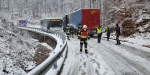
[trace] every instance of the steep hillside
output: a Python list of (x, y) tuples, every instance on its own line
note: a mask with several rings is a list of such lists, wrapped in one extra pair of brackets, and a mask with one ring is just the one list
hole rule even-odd
[(135, 33), (145, 33), (149, 32), (148, 33), (150, 32), (149, 27), (150, 29), (150, 5), (146, 3), (148, 2), (145, 1), (134, 1), (136, 2), (131, 2), (122, 4), (119, 6), (115, 6), (114, 9), (111, 10), (110, 13), (113, 14), (114, 20), (113, 18), (112, 24), (115, 23), (119, 23), (119, 24), (121, 27), (122, 35), (126, 37), (131, 35)]
[(39, 43), (38, 40), (32, 39), (30, 35), (26, 32), (24, 31), (20, 31), (16, 29), (12, 23), (7, 21), (3, 19), (2, 22), (0, 19), (0, 58), (1, 56), (0, 61), (0, 75), (8, 74), (9, 75), (15, 75), (13, 74), (20, 75), (25, 75), (26, 73), (25, 71), (30, 68), (30, 69), (34, 67), (35, 66), (36, 66), (35, 62), (33, 62), (33, 58), (36, 50), (36, 45), (40, 44)]

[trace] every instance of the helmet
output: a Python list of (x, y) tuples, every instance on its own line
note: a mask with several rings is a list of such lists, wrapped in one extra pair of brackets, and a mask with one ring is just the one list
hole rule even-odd
[(87, 26), (85, 25), (83, 25), (83, 29), (87, 29)]
[(69, 26), (69, 24), (66, 25)]

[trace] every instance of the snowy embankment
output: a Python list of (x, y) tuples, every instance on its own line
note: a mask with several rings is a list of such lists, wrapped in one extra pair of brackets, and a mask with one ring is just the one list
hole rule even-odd
[(11, 31), (13, 27), (8, 25), (9, 28), (5, 28), (5, 26), (3, 22), (2, 24), (0, 19), (0, 34), (1, 32), (2, 36), (0, 36), (0, 64), (1, 62), (0, 67), (0, 75), (5, 75), (3, 74), (12, 75), (24, 75), (27, 73), (25, 72), (28, 68), (32, 68), (35, 67), (36, 63), (32, 61), (32, 57), (33, 58), (36, 51), (36, 45), (37, 45), (40, 43), (36, 40), (31, 38), (29, 34), (28, 36), (28, 33), (24, 31), (19, 31), (17, 30)]
[[(13, 27), (8, 25), (9, 29), (3, 27), (5, 26), (1, 21), (0, 19), (0, 28), (1, 32), (0, 41), (0, 56), (1, 56), (0, 60), (1, 64), (0, 71), (0, 75), (6, 74), (11, 75), (24, 75), (27, 73), (24, 71), (34, 68), (36, 64), (37, 63), (33, 62), (33, 61), (32, 57), (33, 58), (37, 48), (35, 47), (39, 44), (38, 40), (32, 39), (30, 35), (25, 31), (18, 31), (16, 28), (13, 33), (13, 31), (11, 31)], [(41, 28), (35, 25), (30, 25), (28, 26), (32, 27)], [(51, 49), (53, 49), (45, 44), (41, 44), (45, 46), (46, 46)], [(63, 61), (59, 61), (59, 63), (62, 63)], [(58, 43), (59, 46), (58, 46), (60, 50), (60, 46)], [(57, 53), (57, 52), (53, 54), (50, 55), (53, 55)], [(59, 43), (62, 43), (60, 40)], [(54, 71), (56, 72), (59, 70)], [(58, 39), (55, 37), (54, 37), (54, 38)], [(62, 59), (64, 60), (64, 58)]]
[(49, 64), (53, 62), (56, 58), (57, 57), (59, 56), (60, 57), (60, 55), (57, 55), (61, 53), (64, 48), (65, 48), (64, 53), (66, 53), (66, 47), (67, 47), (66, 43), (67, 39), (66, 40), (66, 35), (61, 34), (57, 34), (56, 32), (53, 34), (52, 34), (45, 32), (40, 31), (36, 29), (31, 30), (33, 29), (26, 29), (29, 30), (40, 33), (41, 34), (43, 34), (47, 36), (51, 37), (57, 41), (57, 43), (56, 47), (52, 53), (50, 53), (50, 55), (46, 60), (31, 71), (26, 75), (40, 74), (42, 74), (40, 73), (44, 74), (42, 73), (47, 74), (52, 73), (57, 74), (57, 73), (59, 70), (65, 57), (65, 55), (63, 55), (63, 58), (62, 56), (60, 60), (57, 60), (59, 61), (55, 63), (59, 64), (58, 68), (54, 70), (51, 72), (50, 73), (51, 70), (47, 73), (44, 71), (43, 73), (43, 71), (47, 66), (51, 66)]

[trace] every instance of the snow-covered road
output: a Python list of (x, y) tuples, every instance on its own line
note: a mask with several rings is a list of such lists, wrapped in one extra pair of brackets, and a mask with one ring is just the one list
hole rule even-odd
[(71, 38), (71, 40), (68, 40), (68, 51), (66, 60), (64, 64), (63, 70), (61, 75), (149, 75), (150, 73), (150, 67), (149, 69), (150, 63), (150, 52), (146, 50), (142, 50), (142, 48), (140, 48), (138, 49), (131, 46), (125, 45), (123, 44), (119, 45), (115, 45), (115, 41), (114, 40), (106, 41), (105, 37), (104, 39), (103, 37), (101, 43), (97, 43), (97, 39), (96, 38), (92, 38), (89, 40), (88, 41), (88, 49), (89, 53), (87, 54), (84, 53), (84, 51), (81, 53), (79, 52), (80, 42), (77, 38)]

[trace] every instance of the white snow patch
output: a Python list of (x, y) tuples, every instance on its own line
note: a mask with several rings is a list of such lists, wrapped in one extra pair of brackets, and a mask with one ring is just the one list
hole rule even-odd
[(40, 44), (46, 47), (51, 50), (55, 50), (53, 48), (46, 43), (42, 43)]

